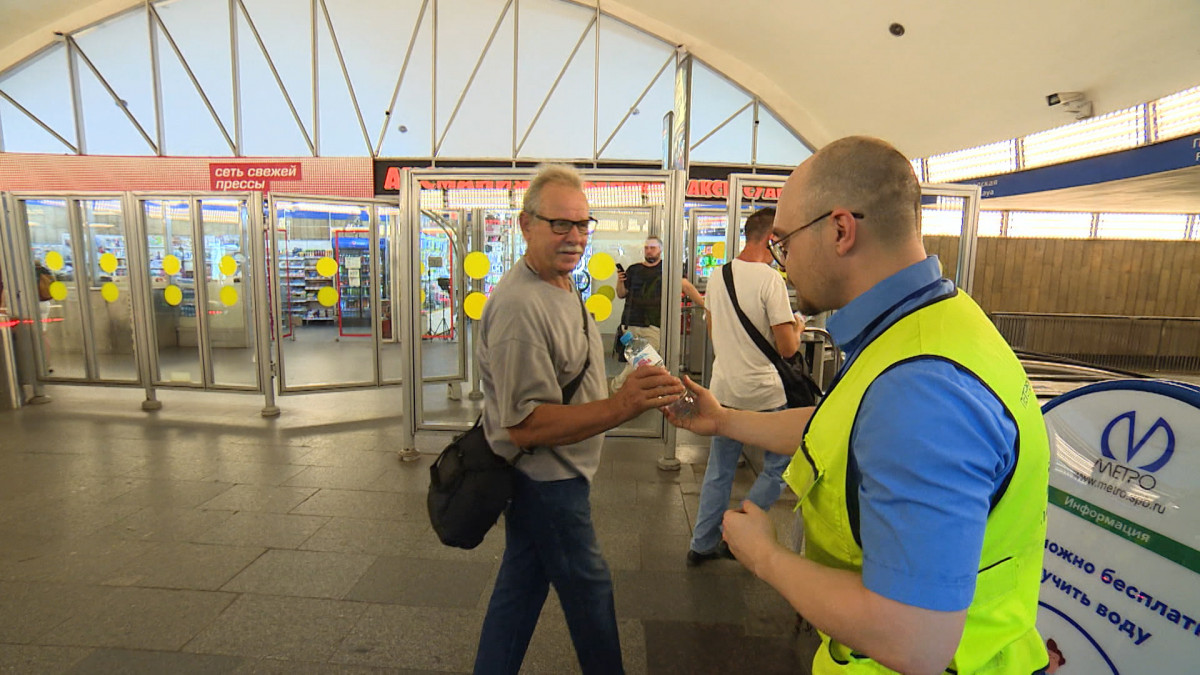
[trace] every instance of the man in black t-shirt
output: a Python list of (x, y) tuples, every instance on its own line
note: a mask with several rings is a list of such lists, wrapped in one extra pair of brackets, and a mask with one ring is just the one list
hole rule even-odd
[[(660, 328), (662, 324), (662, 241), (656, 236), (650, 236), (644, 242), (644, 262), (631, 264), (627, 270), (618, 272), (616, 294), (626, 302), (621, 322), (633, 334), (646, 340), (660, 352)], [(704, 306), (704, 298), (686, 276), (682, 281), (683, 293), (699, 306)], [(632, 368), (628, 367), (612, 381), (613, 390), (619, 389)]]

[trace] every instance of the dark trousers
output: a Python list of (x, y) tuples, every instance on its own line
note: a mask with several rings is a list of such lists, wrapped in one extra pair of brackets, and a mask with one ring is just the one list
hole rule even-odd
[(517, 674), (552, 583), (558, 595), (582, 670), (585, 674), (611, 675), (623, 673), (610, 571), (602, 557), (591, 520), (589, 483), (582, 477), (556, 481), (536, 482), (517, 470), (513, 499), (505, 513), (506, 548), (484, 622), (474, 668), (475, 675)]

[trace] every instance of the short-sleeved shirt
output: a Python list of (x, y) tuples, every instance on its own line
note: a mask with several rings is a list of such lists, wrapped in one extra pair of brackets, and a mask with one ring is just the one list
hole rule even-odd
[[(718, 270), (709, 277), (704, 303), (712, 322), (711, 338), (715, 357), (710, 389), (723, 405), (744, 410), (770, 410), (786, 404), (786, 396), (778, 372), (745, 330), (733, 307), (722, 273)], [(739, 305), (757, 330), (775, 347), (772, 326), (794, 321), (785, 283), (780, 274), (767, 264), (733, 259), (733, 274)]]
[(627, 267), (625, 286), (627, 292), (623, 317), (623, 323), (628, 326), (661, 326), (662, 308), (662, 273), (663, 263), (650, 266), (640, 262)]
[[(562, 404), (562, 389), (582, 371), (590, 351), (590, 366), (570, 404), (581, 404), (605, 398), (607, 393), (604, 371), (603, 347), (598, 328), (590, 315), (581, 312), (581, 301), (577, 292), (556, 287), (540, 279), (522, 258), (499, 280), (484, 308), (476, 350), (484, 396), (483, 428), (495, 453), (511, 459), (521, 452), (511, 441), (508, 428), (518, 425), (542, 404)], [(598, 468), (603, 438), (602, 433), (575, 444), (556, 447), (556, 451), (590, 481)], [(573, 478), (576, 474), (564, 466), (542, 447), (520, 459), (516, 467), (534, 480), (546, 481)], [(583, 330), (586, 319), (588, 336)]]
[[(874, 592), (904, 604), (939, 611), (958, 611), (970, 606), (991, 499), (1015, 463), (1016, 427), (997, 397), (974, 376), (941, 359), (916, 359), (891, 368), (873, 381), (865, 393), (851, 434), (848, 473), (850, 515), (859, 522), (863, 557), (863, 584)], [(937, 257), (931, 256), (888, 277), (835, 313), (828, 321), (829, 332), (846, 355), (843, 372), (872, 340), (912, 310), (955, 291), (953, 282), (942, 277)]]

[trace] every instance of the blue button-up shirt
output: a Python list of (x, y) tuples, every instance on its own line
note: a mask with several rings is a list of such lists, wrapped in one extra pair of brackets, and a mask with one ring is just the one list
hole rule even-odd
[[(876, 593), (905, 604), (933, 610), (954, 611), (968, 607), (972, 599), (990, 500), (1015, 462), (1016, 427), (999, 400), (974, 376), (941, 359), (918, 359), (890, 369), (868, 386), (851, 434), (850, 485), (857, 487), (864, 585)], [(931, 256), (888, 277), (838, 311), (828, 322), (829, 333), (846, 355), (843, 371), (851, 366), (863, 349), (896, 321), (923, 304), (955, 292), (953, 282), (942, 277), (937, 257)]]

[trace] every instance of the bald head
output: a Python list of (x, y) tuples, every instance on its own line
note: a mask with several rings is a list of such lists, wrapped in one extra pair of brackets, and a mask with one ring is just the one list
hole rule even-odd
[(797, 168), (789, 178), (784, 191), (786, 202), (781, 202), (781, 211), (785, 208), (796, 211), (787, 215), (789, 219), (802, 224), (832, 209), (841, 208), (864, 214), (862, 228), (882, 244), (900, 244), (920, 237), (920, 187), (910, 163), (897, 149), (880, 139), (863, 136), (854, 136), (837, 140), (822, 148)]

